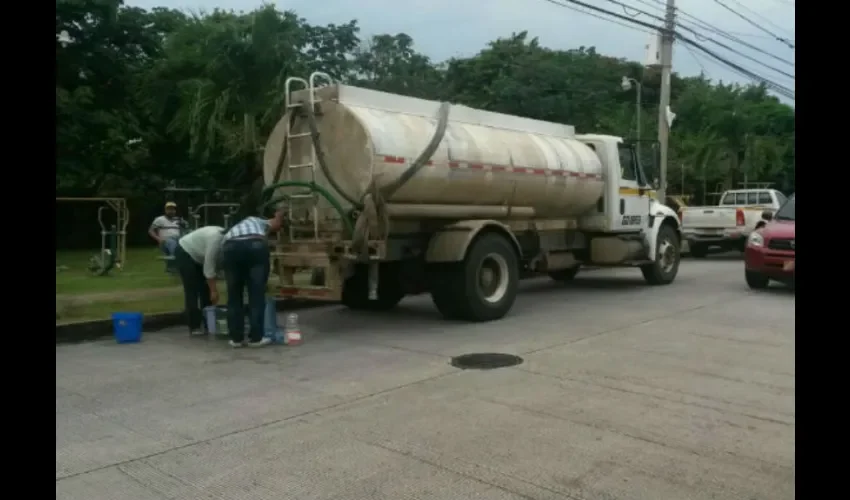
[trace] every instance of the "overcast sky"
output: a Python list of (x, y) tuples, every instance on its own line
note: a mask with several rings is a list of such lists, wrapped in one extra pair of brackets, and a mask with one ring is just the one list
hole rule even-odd
[[(481, 50), (488, 41), (524, 30), (539, 38), (545, 46), (560, 49), (595, 46), (600, 53), (641, 61), (646, 60), (645, 47), (651, 37), (648, 33), (622, 26), (540, 0), (290, 0), (273, 2), (282, 10), (291, 9), (314, 24), (341, 23), (356, 18), (361, 28), (361, 38), (376, 34), (405, 32), (413, 38), (418, 50), (439, 61), (455, 56), (469, 56)], [(795, 51), (723, 7), (721, 3), (740, 13), (776, 35), (793, 42), (795, 30), (794, 0), (676, 0), (684, 25), (696, 27), (694, 19), (734, 35), (744, 41), (780, 58), (793, 62)], [(793, 80), (761, 65), (713, 44), (710, 40), (715, 39), (756, 59), (793, 75), (794, 67), (701, 29), (704, 38), (697, 40), (736, 63), (789, 88), (794, 88)], [(703, 68), (711, 79), (742, 82), (747, 80), (692, 49), (688, 51), (678, 42), (674, 50), (674, 71), (684, 75), (697, 75)], [(197, 11), (218, 8), (248, 11), (260, 5), (260, 0), (126, 0), (128, 4), (146, 7), (163, 6)], [(623, 14), (625, 10), (616, 3), (624, 3), (654, 15), (663, 16), (664, 0), (582, 0), (583, 2)], [(659, 24), (657, 19), (630, 10), (626, 13), (644, 22)]]

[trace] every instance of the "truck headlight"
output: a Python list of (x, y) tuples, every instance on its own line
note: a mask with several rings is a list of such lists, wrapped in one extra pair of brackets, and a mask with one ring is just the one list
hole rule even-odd
[(752, 232), (748, 239), (748, 246), (757, 247), (762, 247), (764, 244), (764, 238), (760, 233), (756, 232)]

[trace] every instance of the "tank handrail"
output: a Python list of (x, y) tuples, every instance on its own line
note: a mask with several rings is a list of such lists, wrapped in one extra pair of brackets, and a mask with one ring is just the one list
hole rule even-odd
[(316, 71), (309, 75), (309, 87), (311, 90), (311, 92), (315, 92), (316, 86), (316, 82), (317, 78), (326, 80), (328, 86), (333, 85), (334, 81), (332, 77), (328, 74), (324, 72)]
[(291, 101), (291, 95), (292, 91), (291, 88), (293, 82), (302, 84), (305, 89), (309, 89), (311, 85), (308, 81), (303, 78), (297, 77), (288, 77), (285, 81), (284, 91), (285, 97), (285, 113), (290, 109)]

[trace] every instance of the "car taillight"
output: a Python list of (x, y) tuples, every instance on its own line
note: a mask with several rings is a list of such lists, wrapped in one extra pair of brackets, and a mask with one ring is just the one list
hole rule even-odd
[(743, 210), (739, 208), (740, 209), (736, 209), (736, 225), (739, 226), (744, 226), (745, 224), (745, 219), (744, 212)]

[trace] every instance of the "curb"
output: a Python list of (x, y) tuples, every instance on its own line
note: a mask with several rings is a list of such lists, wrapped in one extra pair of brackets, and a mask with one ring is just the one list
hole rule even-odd
[[(80, 322), (60, 325), (56, 325), (56, 344), (65, 344), (96, 340), (113, 335), (113, 327), (111, 319)], [(184, 312), (169, 312), (143, 316), (143, 331), (148, 332), (153, 332), (180, 325), (184, 320)], [(276, 301), (277, 311), (288, 311), (308, 309), (338, 304), (334, 302), (321, 302), (292, 299), (285, 299)]]

